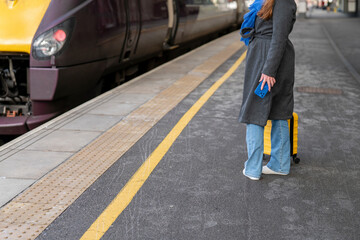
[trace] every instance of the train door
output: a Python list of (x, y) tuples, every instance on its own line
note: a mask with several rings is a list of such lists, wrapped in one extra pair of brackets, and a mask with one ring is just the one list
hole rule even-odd
[(130, 60), (131, 56), (135, 54), (137, 49), (137, 46), (141, 30), (141, 14), (140, 10), (141, 8), (140, 4), (140, 0), (125, 0), (126, 12), (127, 26), (126, 37), (122, 53), (121, 61), (126, 61)]
[(178, 17), (177, 31), (174, 42), (177, 44), (191, 40), (191, 34), (189, 34), (187, 28), (194, 26), (198, 17), (200, 10), (200, 6), (196, 3), (201, 2), (203, 1), (201, 0), (176, 0), (176, 4)]
[(173, 49), (177, 47), (178, 46), (174, 44), (178, 26), (179, 20), (179, 11), (178, 4), (176, 0), (167, 0), (168, 18), (169, 18), (167, 35), (166, 36), (163, 46), (165, 51), (166, 50)]
[[(176, 21), (172, 21), (170, 25), (169, 20), (169, 11), (171, 11), (172, 15), (177, 15), (173, 13), (174, 9), (172, 1), (166, 0), (140, 0), (141, 14), (141, 32), (139, 42), (137, 46), (136, 54), (132, 56), (134, 60), (138, 61), (143, 59), (152, 57), (157, 56), (163, 51), (166, 43), (172, 45), (172, 40), (175, 35), (175, 30), (173, 27)], [(167, 6), (173, 7), (173, 10), (169, 10)], [(169, 27), (171, 29), (169, 32)], [(172, 3), (169, 5), (168, 3)]]

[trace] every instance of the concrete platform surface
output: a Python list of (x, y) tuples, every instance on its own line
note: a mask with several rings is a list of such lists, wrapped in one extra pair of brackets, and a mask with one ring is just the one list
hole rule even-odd
[[(260, 181), (251, 181), (241, 174), (247, 156), (245, 140), (245, 126), (237, 122), (241, 101), (245, 63), (241, 64), (237, 69), (211, 97), (179, 134), (150, 175), (142, 178), (143, 184), (119, 215), (111, 218), (113, 222), (104, 221), (102, 225), (109, 225), (107, 230), (98, 229), (104, 239), (325, 239), (358, 239), (360, 235), (360, 167), (357, 163), (360, 159), (360, 131), (358, 127), (360, 115), (360, 84), (349, 70), (333, 47), (332, 30), (319, 19), (298, 19), (291, 36), (296, 52), (295, 112), (299, 114), (299, 165), (293, 164), (289, 176), (263, 176)], [(19, 168), (24, 176), (15, 171), (4, 172), (7, 176), (0, 179), (1, 187), (13, 179), (18, 188), (26, 189), (29, 185), (34, 184), (2, 208), (0, 214), (0, 238), (14, 232), (14, 240), (29, 234), (29, 239), (80, 239), (120, 192), (130, 183), (138, 184), (132, 178), (187, 112), (227, 72), (246, 50), (238, 44), (239, 38), (238, 33), (233, 33), (150, 73), (118, 89), (108, 93), (68, 113), (2, 148), (0, 162), (8, 169)], [(32, 164), (38, 170), (30, 171), (19, 159), (23, 154), (33, 158), (37, 152), (44, 152), (44, 159)], [(104, 114), (100, 109), (108, 109), (113, 102), (118, 109)], [(74, 179), (89, 179), (94, 183), (87, 185)], [(49, 225), (46, 220), (48, 216), (58, 217)], [(78, 174), (77, 178), (69, 178), (71, 170)], [(35, 194), (28, 190), (33, 187), (39, 188)], [(94, 159), (101, 159), (100, 163), (88, 163)], [(39, 196), (39, 200), (31, 199), (32, 194)], [(141, 133), (140, 137), (130, 137), (134, 133)], [(97, 126), (103, 117), (104, 126)], [(125, 204), (120, 200), (115, 208)], [(74, 142), (65, 143), (63, 139), (70, 139)], [(173, 99), (177, 99), (180, 103), (172, 103)], [(47, 170), (40, 162), (46, 162)], [(21, 215), (21, 211), (27, 212), (26, 216)], [(48, 175), (41, 176), (52, 169)], [(126, 150), (123, 145), (131, 146)]]

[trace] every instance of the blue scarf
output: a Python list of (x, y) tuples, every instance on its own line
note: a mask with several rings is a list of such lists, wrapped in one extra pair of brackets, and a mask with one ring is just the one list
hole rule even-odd
[(249, 12), (244, 15), (244, 20), (241, 26), (241, 31), (240, 29), (241, 36), (242, 34), (241, 41), (243, 41), (248, 47), (249, 42), (253, 32), (254, 32), (255, 20), (258, 12), (261, 8), (263, 4), (264, 0), (255, 0), (249, 7)]

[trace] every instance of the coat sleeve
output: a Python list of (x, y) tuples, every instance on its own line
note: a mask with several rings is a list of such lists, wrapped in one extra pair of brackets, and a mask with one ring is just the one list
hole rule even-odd
[(275, 4), (273, 10), (273, 29), (272, 38), (269, 49), (265, 64), (263, 68), (262, 73), (272, 77), (275, 77), (285, 51), (286, 46), (288, 38), (293, 26), (296, 12), (296, 5), (294, 0), (275, 0)]

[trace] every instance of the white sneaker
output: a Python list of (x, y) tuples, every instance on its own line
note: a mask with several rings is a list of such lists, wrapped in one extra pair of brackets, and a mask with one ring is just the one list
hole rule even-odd
[(288, 175), (288, 174), (277, 172), (276, 172), (272, 170), (266, 166), (263, 166), (262, 171), (263, 174), (268, 174), (283, 175)]
[(251, 177), (246, 175), (245, 172), (245, 168), (243, 171), (243, 175), (247, 177), (252, 180), (259, 180), (260, 178)]

